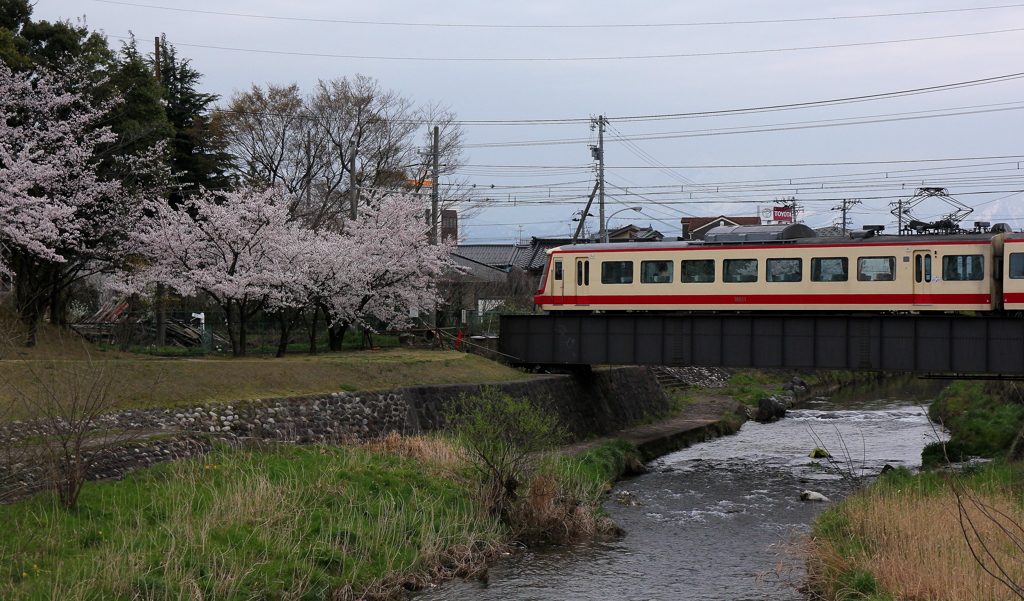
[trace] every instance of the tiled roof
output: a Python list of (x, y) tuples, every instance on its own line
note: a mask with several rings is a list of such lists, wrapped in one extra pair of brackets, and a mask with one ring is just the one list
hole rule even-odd
[(517, 251), (517, 245), (513, 244), (461, 244), (456, 246), (455, 253), (460, 256), (485, 265), (498, 268), (503, 269), (515, 264), (513, 260)]
[(505, 271), (473, 260), (452, 252), (451, 256), (456, 265), (463, 269), (456, 279), (466, 280), (501, 282), (506, 281), (507, 275)]

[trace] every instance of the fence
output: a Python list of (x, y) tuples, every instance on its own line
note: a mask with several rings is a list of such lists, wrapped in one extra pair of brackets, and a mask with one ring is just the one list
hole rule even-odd
[[(86, 339), (103, 347), (138, 353), (162, 355), (200, 355), (231, 352), (230, 338), (224, 313), (206, 311), (201, 319), (188, 312), (170, 312), (166, 313), (164, 341), (160, 344), (154, 314), (147, 312), (121, 314), (117, 322), (74, 323), (69, 326)], [(385, 348), (418, 343), (452, 347), (460, 332), (464, 338), (481, 337), (494, 340), (498, 336), (501, 313), (473, 311), (438, 312), (437, 324), (442, 340), (436, 341), (433, 332), (423, 323), (409, 330), (389, 331), (379, 324), (373, 324), (372, 329), (349, 328), (343, 341), (343, 349)], [(277, 353), (280, 340), (281, 325), (277, 320), (262, 318), (247, 323), (246, 355), (273, 355)], [(300, 321), (292, 327), (287, 339), (287, 353), (308, 353), (310, 348), (309, 325)], [(317, 324), (314, 339), (318, 352), (328, 350), (327, 324), (321, 319)]]

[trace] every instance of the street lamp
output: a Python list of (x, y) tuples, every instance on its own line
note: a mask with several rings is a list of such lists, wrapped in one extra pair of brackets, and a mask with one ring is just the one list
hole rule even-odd
[(642, 206), (636, 206), (634, 207), (627, 207), (613, 213), (607, 217), (604, 224), (602, 224), (602, 229), (603, 237), (602, 242), (607, 243), (609, 242), (608, 235), (607, 223), (616, 215), (621, 212), (629, 210), (640, 212), (642, 211)]

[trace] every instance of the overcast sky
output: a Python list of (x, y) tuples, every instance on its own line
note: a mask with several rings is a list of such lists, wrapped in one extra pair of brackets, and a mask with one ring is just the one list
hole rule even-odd
[[(183, 0), (37, 0), (34, 19), (85, 19), (88, 27), (106, 32), (115, 48), (131, 30), (147, 49), (162, 32), (205, 78), (201, 89), (226, 97), (255, 83), (295, 83), (308, 92), (318, 80), (364, 73), (419, 103), (442, 101), (466, 121), (579, 120), (560, 124), (466, 125), (468, 166), (458, 175), (476, 185), (477, 196), (493, 205), (463, 225), (462, 234), (471, 242), (507, 242), (532, 235), (566, 235), (574, 212), (583, 208), (595, 177), (588, 145), (597, 141), (586, 120), (606, 115), (607, 213), (641, 205), (643, 214), (623, 210), (609, 225), (651, 225), (670, 237), (678, 235), (681, 215), (748, 215), (793, 195), (805, 208), (804, 220), (814, 228), (832, 222), (839, 199), (862, 199), (853, 223), (884, 223), (896, 229), (887, 203), (912, 196), (918, 186), (946, 187), (952, 197), (976, 209), (966, 222), (982, 218), (1024, 228), (1022, 127), (1024, 117), (1024, 77), (947, 90), (867, 101), (751, 114), (636, 120), (627, 117), (718, 111), (858, 97), (1024, 73), (1024, 4), (1008, 0), (925, 0), (836, 2), (802, 0), (687, 2), (524, 1), (512, 3), (483, 2)], [(945, 213), (945, 204), (931, 199), (919, 205), (921, 218)], [(496, 143), (571, 140), (565, 144), (509, 146)]]

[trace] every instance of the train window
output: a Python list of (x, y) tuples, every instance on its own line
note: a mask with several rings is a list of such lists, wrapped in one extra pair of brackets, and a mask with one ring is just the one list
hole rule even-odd
[(1009, 258), (1009, 278), (1014, 279), (1024, 279), (1024, 253), (1010, 253)]
[(682, 260), (681, 264), (680, 283), (713, 283), (715, 280), (715, 268), (713, 259), (707, 259), (705, 260)]
[(848, 258), (844, 257), (834, 257), (830, 258), (811, 258), (811, 280), (817, 282), (831, 282), (848, 281)]
[(583, 282), (585, 286), (589, 286), (590, 282), (589, 261), (584, 261), (584, 271), (583, 269), (584, 275)]
[(862, 257), (858, 258), (858, 281), (893, 281), (895, 278), (895, 257), (890, 256), (888, 257)]
[(956, 281), (975, 280), (979, 281), (984, 279), (984, 255), (944, 255), (942, 259), (942, 274), (943, 279)]
[(641, 283), (672, 283), (673, 279), (673, 262), (670, 260), (661, 260), (657, 261), (641, 261)]
[(629, 284), (633, 283), (633, 261), (606, 261), (601, 263), (601, 284)]
[(561, 261), (556, 261), (554, 265), (554, 280), (563, 280), (563, 267)]
[(798, 282), (802, 281), (802, 259), (798, 258), (774, 258), (766, 260), (766, 280), (770, 282)]
[(756, 282), (758, 275), (758, 259), (725, 259), (723, 262), (723, 282)]
[(583, 261), (577, 261), (576, 265), (577, 269), (576, 278), (576, 286), (583, 286)]

